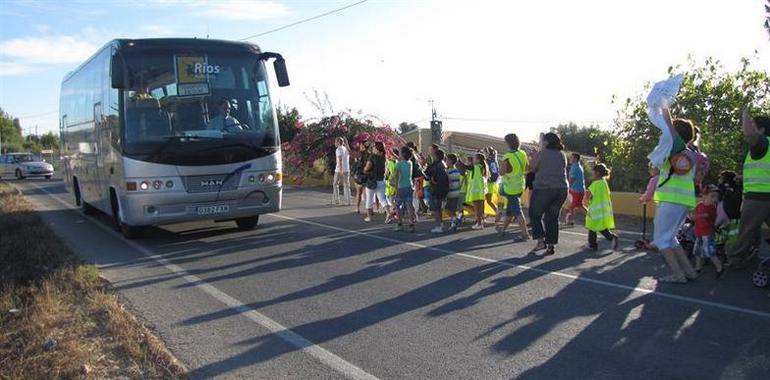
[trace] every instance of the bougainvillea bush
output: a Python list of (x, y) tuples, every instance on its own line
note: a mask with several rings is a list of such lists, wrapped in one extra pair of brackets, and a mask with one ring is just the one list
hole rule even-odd
[(358, 150), (360, 145), (366, 142), (383, 142), (387, 149), (404, 145), (404, 141), (388, 124), (376, 123), (370, 118), (356, 117), (346, 112), (341, 112), (331, 116), (327, 116), (313, 122), (305, 123), (300, 120), (296, 120), (293, 138), (289, 141), (283, 142), (282, 147), (285, 166), (288, 172), (296, 174), (292, 181), (298, 185), (302, 185), (305, 177), (310, 174), (317, 161), (321, 161), (326, 172), (333, 173), (335, 166), (335, 149), (334, 142), (337, 137), (345, 137), (349, 143), (354, 156)]

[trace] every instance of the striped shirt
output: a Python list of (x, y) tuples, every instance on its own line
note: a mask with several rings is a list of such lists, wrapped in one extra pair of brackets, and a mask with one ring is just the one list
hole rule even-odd
[(460, 197), (461, 176), (460, 171), (453, 167), (449, 169), (448, 168), (447, 172), (449, 179), (449, 191), (447, 196), (450, 198)]

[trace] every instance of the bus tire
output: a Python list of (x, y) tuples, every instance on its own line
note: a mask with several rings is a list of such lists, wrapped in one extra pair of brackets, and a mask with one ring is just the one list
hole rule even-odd
[(120, 208), (116, 192), (114, 188), (110, 188), (110, 200), (112, 213), (113, 225), (116, 231), (121, 233), (126, 240), (133, 240), (141, 237), (145, 227), (137, 226), (129, 226), (120, 219)]
[(251, 230), (255, 229), (258, 224), (259, 218), (258, 214), (257, 216), (238, 218), (234, 219), (239, 230)]
[(128, 240), (134, 240), (139, 238), (143, 235), (144, 227), (142, 226), (130, 226), (124, 223), (120, 223), (120, 231), (124, 238)]

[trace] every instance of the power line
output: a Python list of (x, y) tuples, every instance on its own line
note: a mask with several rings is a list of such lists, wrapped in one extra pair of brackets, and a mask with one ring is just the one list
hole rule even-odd
[[(455, 117), (440, 115), (439, 118), (444, 120), (465, 121), (474, 122), (497, 123), (525, 124), (555, 123), (560, 123), (565, 121), (553, 120), (519, 120), (497, 119), (471, 118)], [(569, 120), (575, 123), (585, 123), (598, 124), (611, 122), (611, 120)]]
[(45, 116), (57, 113), (60, 112), (57, 110), (50, 110), (52, 111), (48, 111), (41, 113), (35, 114), (22, 116), (16, 117), (19, 119), (30, 119)]
[(363, 0), (345, 6), (305, 19), (292, 23), (270, 30), (246, 37), (240, 40), (243, 41), (258, 37), (285, 29), (304, 23), (324, 17), (341, 11), (361, 4), (366, 2), (369, 0)]

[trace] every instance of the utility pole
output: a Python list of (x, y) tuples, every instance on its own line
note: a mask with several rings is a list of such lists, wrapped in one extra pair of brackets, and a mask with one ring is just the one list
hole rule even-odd
[(431, 105), (431, 120), (430, 124), (431, 136), (431, 142), (436, 144), (440, 144), (442, 139), (442, 122), (439, 120), (437, 120), (437, 114), (435, 106), (435, 100), (427, 100)]

